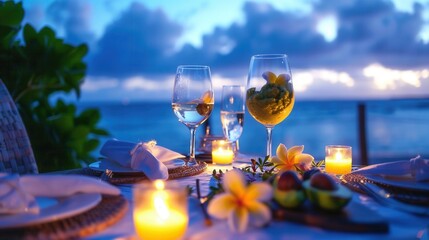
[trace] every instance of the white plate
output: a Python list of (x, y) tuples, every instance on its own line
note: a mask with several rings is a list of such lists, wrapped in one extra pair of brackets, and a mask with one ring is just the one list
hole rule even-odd
[(411, 176), (410, 171), (410, 161), (396, 161), (392, 162), (370, 165), (353, 172), (364, 176), (368, 179), (375, 182), (395, 187), (406, 188), (413, 190), (425, 191), (429, 191), (429, 182), (421, 182), (417, 181)]
[(97, 205), (101, 200), (101, 195), (98, 193), (83, 193), (81, 194), (76, 194), (68, 197), (58, 198), (37, 197), (36, 200), (40, 208), (39, 214), (26, 213), (9, 215), (0, 215), (0, 229), (5, 229), (10, 228), (21, 227), (53, 221), (79, 214)]
[[(90, 164), (89, 167), (94, 170), (103, 172), (107, 169), (114, 171), (112, 172), (121, 173), (138, 173), (142, 171), (135, 170), (127, 167), (125, 167), (114, 161), (107, 159), (103, 159), (100, 161), (98, 161)], [(176, 168), (177, 167), (184, 166), (184, 161), (181, 159), (174, 159), (176, 160), (172, 160), (164, 162), (168, 169)]]

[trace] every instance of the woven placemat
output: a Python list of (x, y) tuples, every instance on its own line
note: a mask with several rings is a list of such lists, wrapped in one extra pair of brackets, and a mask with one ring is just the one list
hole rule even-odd
[(375, 184), (383, 188), (389, 193), (391, 197), (403, 202), (409, 203), (411, 204), (422, 205), (426, 206), (429, 201), (429, 191), (421, 191), (407, 188), (403, 188), (371, 180), (367, 178), (363, 175), (356, 173), (350, 173), (342, 176), (343, 181), (341, 182), (352, 190), (360, 193), (365, 194), (359, 187), (358, 182), (367, 182)]
[[(201, 161), (197, 161), (197, 164), (193, 166), (181, 166), (169, 169), (168, 168), (169, 176), (169, 180), (192, 176), (197, 175), (203, 172), (207, 169), (207, 163)], [(120, 172), (116, 173), (114, 171), (113, 177), (109, 179), (109, 182), (113, 184), (127, 184), (136, 183), (142, 181), (148, 180), (147, 176), (143, 173), (139, 172), (135, 172), (125, 173)], [(103, 172), (89, 168), (83, 168), (81, 169), (77, 169), (64, 171), (60, 173), (67, 174), (76, 174), (89, 176), (96, 177), (100, 177)]]
[(46, 239), (78, 239), (92, 234), (102, 230), (110, 226), (115, 223), (124, 216), (128, 208), (128, 202), (122, 195), (118, 196), (109, 196), (103, 195), (101, 202), (91, 209), (80, 214), (70, 217), (51, 222), (37, 224), (29, 226), (10, 229), (0, 230), (0, 239), (10, 240), (17, 239), (27, 239), (31, 240)]

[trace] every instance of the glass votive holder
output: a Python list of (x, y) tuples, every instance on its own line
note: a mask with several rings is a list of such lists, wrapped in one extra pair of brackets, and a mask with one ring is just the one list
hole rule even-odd
[(181, 239), (186, 232), (189, 220), (188, 213), (188, 205), (186, 188), (173, 181), (166, 182), (159, 180), (155, 180), (157, 181), (138, 184), (133, 187), (133, 202), (134, 200), (133, 216), (134, 224), (136, 232), (139, 238), (144, 239)]
[(212, 143), (212, 160), (213, 164), (226, 165), (232, 164), (232, 163), (234, 159), (234, 153), (232, 143), (228, 141), (224, 140), (214, 140)]
[(325, 160), (325, 172), (338, 175), (342, 175), (350, 173), (352, 169), (352, 147), (350, 146), (336, 145), (328, 145), (325, 149), (326, 153)]

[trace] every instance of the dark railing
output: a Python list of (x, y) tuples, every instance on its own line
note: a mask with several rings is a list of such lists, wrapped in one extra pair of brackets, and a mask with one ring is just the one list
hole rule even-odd
[(366, 121), (367, 123), (366, 114), (366, 107), (364, 103), (359, 103), (358, 106), (358, 129), (359, 145), (360, 151), (361, 165), (368, 165), (368, 154), (367, 135), (367, 130)]

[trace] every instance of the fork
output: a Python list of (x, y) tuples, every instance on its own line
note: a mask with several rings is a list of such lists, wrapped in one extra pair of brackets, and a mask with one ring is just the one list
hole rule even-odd
[(383, 205), (387, 206), (403, 211), (417, 215), (429, 215), (429, 207), (424, 207), (407, 204), (396, 200), (392, 198), (390, 193), (387, 192), (382, 188), (372, 183), (367, 182), (363, 181), (359, 181), (355, 183), (359, 188), (371, 197), (377, 202)]

